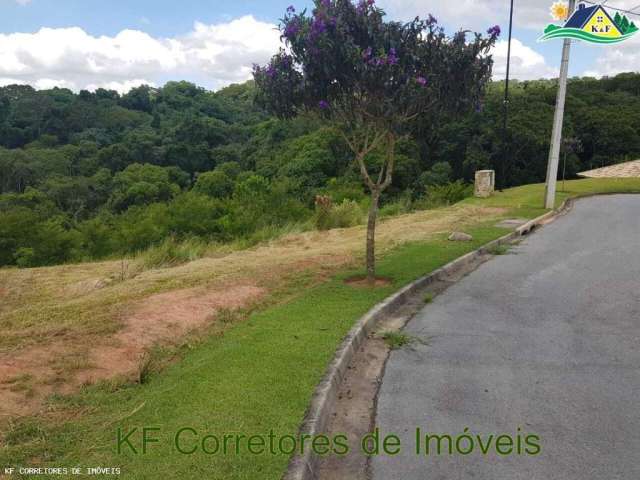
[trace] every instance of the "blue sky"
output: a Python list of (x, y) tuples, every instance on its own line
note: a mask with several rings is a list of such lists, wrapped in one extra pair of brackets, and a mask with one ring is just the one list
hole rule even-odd
[[(114, 35), (126, 28), (143, 30), (154, 36), (168, 37), (183, 34), (191, 30), (195, 21), (210, 24), (223, 22), (246, 15), (252, 15), (258, 19), (273, 22), (278, 20), (293, 0), (180, 0), (176, 1), (164, 0), (32, 0), (24, 5), (14, 0), (0, 0), (0, 29), (1, 33), (22, 32), (33, 32), (42, 27), (59, 27), (80, 26), (93, 35)], [(292, 2), (300, 6), (306, 2)]]
[[(272, 29), (288, 5), (293, 3), (299, 9), (311, 1), (281, 0), (110, 0), (0, 0), (0, 84), (15, 82), (31, 84), (43, 89), (59, 85), (75, 89), (108, 86), (122, 91), (142, 82), (160, 85), (169, 79), (188, 79), (210, 89), (248, 78), (252, 62), (264, 63), (277, 47), (277, 33)], [(516, 0), (513, 58), (513, 76), (524, 79), (556, 76), (560, 60), (561, 41), (538, 44), (537, 39), (546, 24), (552, 21), (548, 10), (554, 0)], [(433, 13), (449, 31), (459, 28), (482, 30), (499, 23), (506, 40), (509, 0), (456, 0), (452, 2), (437, 0), (378, 0), (378, 4), (388, 12), (390, 18), (401, 20)], [(597, 47), (579, 43), (572, 47), (571, 75), (613, 75), (621, 71), (640, 71), (640, 42), (634, 40), (617, 47)], [(504, 41), (495, 48), (495, 79), (503, 77), (506, 45)], [(629, 8), (640, 0), (611, 0), (608, 4)]]

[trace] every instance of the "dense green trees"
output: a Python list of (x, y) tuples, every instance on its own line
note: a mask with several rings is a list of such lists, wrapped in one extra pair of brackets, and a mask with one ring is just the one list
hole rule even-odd
[[(304, 116), (288, 121), (271, 118), (253, 104), (254, 84), (235, 85), (214, 93), (185, 82), (171, 82), (161, 88), (142, 87), (122, 96), (107, 90), (74, 93), (63, 89), (37, 91), (27, 86), (0, 87), (0, 265), (34, 266), (107, 257), (135, 252), (173, 236), (178, 239), (194, 237), (223, 242), (248, 237), (262, 238), (271, 228), (312, 219), (316, 194), (330, 197), (336, 206), (352, 200), (367, 210), (366, 191), (347, 147), (336, 129)], [(501, 127), (501, 83), (491, 83), (480, 110), (458, 118), (425, 119), (414, 134), (397, 145), (397, 155), (401, 157), (392, 184), (382, 197), (383, 206), (394, 201), (443, 191), (439, 185), (448, 181), (471, 181), (476, 168), (490, 168), (501, 160), (505, 145)], [(610, 79), (573, 79), (569, 84), (565, 137), (574, 139), (579, 148), (567, 147), (567, 179), (577, 172), (628, 159), (640, 158), (640, 74), (623, 74)], [(556, 85), (554, 81), (517, 82), (512, 96), (507, 168), (509, 185), (544, 181)]]

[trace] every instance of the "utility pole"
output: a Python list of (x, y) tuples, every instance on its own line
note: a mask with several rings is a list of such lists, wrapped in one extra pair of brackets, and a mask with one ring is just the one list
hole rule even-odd
[[(545, 208), (550, 209), (554, 208), (559, 161), (563, 124), (569, 65), (571, 39), (564, 39), (562, 55), (562, 59), (557, 97), (548, 163), (546, 178), (545, 199)], [(570, 0), (569, 5), (569, 17), (573, 14), (575, 7), (576, 0)]]
[(506, 71), (503, 119), (503, 152), (499, 178), (498, 181), (500, 190), (506, 188), (506, 165), (508, 160), (509, 152), (508, 125), (509, 95), (510, 68), (512, 37), (514, 6), (514, 0), (511, 0), (510, 5), (510, 15), (508, 39), (507, 62), (506, 67)]

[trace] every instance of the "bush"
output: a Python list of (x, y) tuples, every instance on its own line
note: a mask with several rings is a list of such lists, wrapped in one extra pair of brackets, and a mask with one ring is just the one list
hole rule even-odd
[(291, 195), (292, 185), (288, 179), (281, 179), (270, 181), (258, 175), (252, 175), (236, 185), (230, 205), (230, 213), (223, 218), (221, 222), (224, 229), (236, 237), (246, 238), (255, 232), (266, 227), (277, 227), (300, 222), (310, 217), (310, 211), (299, 201)]
[(340, 178), (333, 178), (329, 180), (326, 186), (318, 191), (320, 193), (331, 198), (334, 203), (340, 203), (346, 200), (352, 200), (360, 202), (368, 198), (363, 189), (362, 182), (359, 178), (350, 178), (342, 177)]
[(14, 254), (15, 264), (21, 268), (25, 268), (35, 266), (35, 252), (33, 248), (27, 247), (19, 247)]
[(425, 209), (443, 206), (451, 205), (461, 201), (466, 198), (472, 196), (473, 192), (473, 186), (466, 184), (460, 180), (439, 186), (433, 186), (429, 188), (425, 197), (416, 203), (416, 206), (420, 209)]
[(119, 253), (127, 253), (140, 251), (145, 249), (154, 244), (158, 244), (170, 234), (169, 223), (169, 209), (168, 204), (162, 203), (157, 203), (147, 206), (133, 206), (124, 213), (114, 217), (114, 243)]
[[(319, 230), (328, 230), (334, 228), (347, 228), (361, 224), (363, 219), (364, 214), (358, 203), (352, 200), (344, 200), (338, 205), (333, 205), (330, 200), (328, 202), (319, 202), (317, 199), (316, 204), (315, 226)], [(320, 197), (319, 198), (325, 199), (328, 197)]]
[(385, 205), (380, 209), (379, 214), (380, 218), (395, 216), (404, 214), (412, 212), (412, 204), (411, 199), (407, 197), (404, 197), (400, 199)]
[(428, 188), (434, 186), (440, 186), (447, 185), (450, 181), (454, 171), (448, 162), (444, 161), (445, 162), (438, 162), (433, 165), (430, 170), (423, 173), (420, 178), (421, 183)]
[(224, 201), (194, 192), (187, 192), (177, 197), (168, 204), (167, 213), (167, 224), (171, 233), (183, 238), (191, 236), (197, 236), (219, 240), (225, 239), (225, 232), (223, 232), (220, 219), (228, 213), (228, 209)]
[(427, 197), (432, 203), (437, 204), (451, 205), (471, 196), (473, 193), (473, 186), (465, 184), (462, 180), (457, 180), (457, 181), (449, 183), (445, 185), (431, 187), (427, 193)]
[(170, 267), (175, 266), (199, 259), (206, 253), (207, 247), (207, 243), (200, 239), (192, 238), (182, 241), (178, 241), (173, 237), (169, 237), (161, 243), (151, 247), (138, 255), (138, 262), (146, 269)]

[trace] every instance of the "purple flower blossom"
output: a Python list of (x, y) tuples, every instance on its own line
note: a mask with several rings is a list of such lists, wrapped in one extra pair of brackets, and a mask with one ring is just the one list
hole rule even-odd
[(426, 86), (427, 82), (427, 80), (425, 77), (419, 76), (416, 78), (416, 82), (423, 87)]
[(391, 48), (388, 55), (387, 59), (387, 63), (391, 65), (395, 65), (399, 62), (398, 61), (397, 53), (395, 48)]
[(375, 0), (367, 0), (367, 5), (369, 6), (373, 6), (375, 4)]
[(296, 19), (287, 23), (287, 24), (284, 31), (284, 35), (288, 40), (292, 40), (299, 32), (300, 31), (300, 27), (299, 23)]
[(284, 69), (288, 69), (291, 67), (292, 63), (292, 58), (288, 55), (284, 55), (282, 58), (282, 66)]
[(313, 22), (311, 26), (311, 37), (314, 38), (318, 36), (326, 31), (327, 26), (324, 20), (320, 18), (316, 18)]
[(487, 34), (488, 34), (492, 37), (496, 38), (497, 37), (501, 34), (501, 29), (499, 25), (495, 25), (487, 30)]
[(367, 49), (363, 51), (362, 56), (364, 60), (368, 60), (371, 56), (372, 55), (372, 51), (371, 47), (368, 47)]
[(331, 0), (321, 0), (321, 5), (325, 8), (329, 8), (331, 5)]
[(326, 110), (327, 109), (330, 107), (329, 103), (325, 100), (321, 100), (318, 105), (320, 109)]
[(438, 23), (438, 20), (431, 14), (429, 14), (427, 21), (428, 24), (430, 25), (434, 25)]
[(286, 12), (290, 14), (295, 13), (296, 10), (294, 6), (292, 5), (291, 5), (287, 8)]
[(275, 67), (271, 64), (266, 68), (266, 75), (270, 77), (270, 78), (274, 78), (275, 77), (277, 72)]

